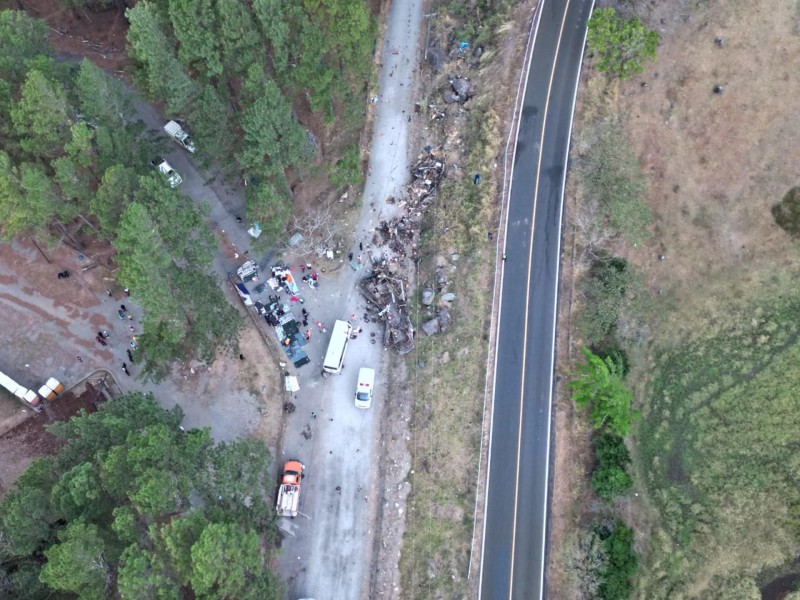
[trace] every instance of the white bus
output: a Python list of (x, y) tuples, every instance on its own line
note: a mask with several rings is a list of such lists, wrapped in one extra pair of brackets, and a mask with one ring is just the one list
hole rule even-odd
[(331, 337), (324, 360), (323, 366), (323, 370), (329, 373), (340, 374), (342, 369), (348, 343), (352, 329), (351, 325), (345, 321), (337, 320), (334, 325)]

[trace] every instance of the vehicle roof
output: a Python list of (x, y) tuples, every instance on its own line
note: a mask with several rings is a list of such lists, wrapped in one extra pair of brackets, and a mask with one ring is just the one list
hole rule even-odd
[(363, 367), (359, 369), (358, 382), (359, 385), (366, 384), (371, 386), (374, 382), (375, 370), (371, 368)]
[(296, 460), (288, 460), (284, 466), (284, 471), (294, 471), (302, 473), (304, 466), (300, 461)]
[(164, 129), (167, 133), (172, 134), (176, 133), (182, 129), (179, 123), (173, 120), (171, 120), (164, 125)]

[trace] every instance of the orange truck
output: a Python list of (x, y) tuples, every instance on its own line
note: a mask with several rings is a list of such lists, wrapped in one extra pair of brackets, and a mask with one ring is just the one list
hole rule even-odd
[(278, 516), (285, 517), (295, 517), (298, 513), (300, 494), (301, 480), (304, 476), (304, 470), (305, 466), (299, 461), (295, 460), (290, 460), (285, 463), (277, 497), (276, 510)]

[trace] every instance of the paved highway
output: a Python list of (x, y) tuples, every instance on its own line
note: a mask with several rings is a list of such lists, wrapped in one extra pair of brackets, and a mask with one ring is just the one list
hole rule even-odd
[(529, 600), (544, 597), (547, 530), (550, 482), (549, 475), (556, 312), (559, 269), (563, 197), (574, 103), (585, 39), (586, 25), (594, 0), (542, 0), (523, 100), (511, 180), (497, 345), (484, 535), (480, 576), (480, 598), (484, 600), (507, 599)]

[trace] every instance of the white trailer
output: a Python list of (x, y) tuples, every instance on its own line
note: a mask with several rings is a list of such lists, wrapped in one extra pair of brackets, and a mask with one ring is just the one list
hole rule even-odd
[(24, 403), (29, 407), (38, 412), (42, 410), (40, 397), (35, 392), (24, 387), (5, 374), (0, 371), (0, 385)]

